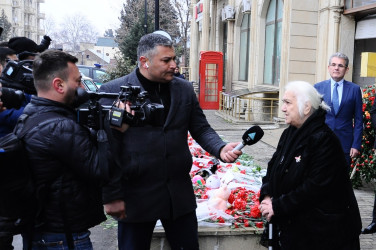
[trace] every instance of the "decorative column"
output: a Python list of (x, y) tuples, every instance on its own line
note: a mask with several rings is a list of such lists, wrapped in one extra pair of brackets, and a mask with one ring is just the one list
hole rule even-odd
[(341, 18), (341, 15), (343, 11), (342, 8), (337, 8), (339, 7), (332, 9), (332, 13), (334, 22), (334, 28), (333, 41), (332, 45), (333, 53), (337, 52), (339, 47), (338, 45), (339, 43), (339, 30)]
[(329, 76), (327, 68), (329, 59), (332, 54), (340, 50), (339, 46), (340, 34), (341, 17), (343, 10), (343, 1), (339, 0), (320, 0), (319, 9), (319, 21), (317, 42), (316, 73), (316, 82), (328, 79)]
[[(226, 93), (232, 91), (232, 79), (234, 60), (234, 32), (235, 20), (230, 20), (228, 21), (227, 22), (227, 58), (225, 58), (226, 62), (226, 76), (224, 80), (224, 85), (226, 89)], [(228, 3), (230, 6), (235, 7), (235, 1), (233, 0), (229, 0)]]
[(190, 36), (190, 59), (189, 63), (190, 71), (190, 76), (189, 81), (199, 82), (199, 59), (198, 57), (199, 53), (198, 49), (199, 39), (199, 34), (198, 25), (199, 25), (196, 21), (195, 16), (195, 12), (196, 0), (192, 0), (190, 8), (190, 12), (192, 17), (191, 19)]
[(212, 0), (211, 7), (211, 18), (210, 35), (210, 39), (209, 50), (215, 51), (216, 49), (216, 34), (217, 30), (216, 30), (217, 16), (217, 0)]
[(200, 50), (203, 51), (208, 51), (209, 49), (209, 45), (210, 27), (210, 0), (203, 0), (203, 12), (202, 27), (201, 34), (202, 32), (201, 46)]

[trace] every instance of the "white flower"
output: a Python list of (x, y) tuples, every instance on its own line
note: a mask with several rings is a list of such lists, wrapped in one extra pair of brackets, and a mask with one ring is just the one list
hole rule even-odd
[(297, 156), (296, 158), (295, 156), (295, 159), (297, 163), (301, 161), (301, 156)]

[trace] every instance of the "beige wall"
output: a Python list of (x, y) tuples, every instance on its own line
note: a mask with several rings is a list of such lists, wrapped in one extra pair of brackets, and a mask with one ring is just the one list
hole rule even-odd
[[(352, 68), (354, 48), (355, 20), (351, 17), (342, 15), (344, 0), (284, 0), (282, 31), (280, 82), (275, 88), (280, 90), (280, 99), (283, 94), (283, 88), (288, 81), (303, 80), (312, 84), (329, 78), (327, 68), (329, 56), (338, 50), (349, 56), (350, 62), (350, 72)], [(252, 0), (250, 41), (249, 60), (249, 73), (247, 82), (238, 80), (239, 48), (240, 29), (243, 8), (241, 0), (212, 0), (211, 3), (217, 6), (210, 8), (217, 13), (211, 17), (216, 17), (215, 22), (211, 21), (211, 27), (215, 23), (215, 35), (210, 36), (211, 49), (222, 51), (223, 35), (223, 24), (220, 13), (224, 5), (233, 4), (236, 10), (235, 21), (228, 22), (228, 41), (233, 42), (227, 48), (227, 52), (231, 53), (229, 49), (233, 48), (231, 56), (227, 58), (227, 72), (232, 90), (251, 88), (263, 84), (265, 33), (265, 17), (270, 0)], [(196, 36), (193, 31), (191, 39), (191, 44), (200, 39), (200, 35)], [(196, 62), (192, 62), (194, 58), (191, 54), (191, 67), (198, 67), (198, 55)], [(351, 81), (351, 71), (346, 78)], [(199, 50), (194, 53), (198, 54)]]

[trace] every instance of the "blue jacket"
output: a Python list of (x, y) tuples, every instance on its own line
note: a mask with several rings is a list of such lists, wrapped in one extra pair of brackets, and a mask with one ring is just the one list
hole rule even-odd
[(1, 112), (0, 113), (0, 138), (12, 132), (15, 126), (20, 115), (22, 114), (25, 107), (30, 101), (31, 97), (31, 95), (27, 94), (25, 94), (25, 100), (20, 109), (7, 109)]
[(343, 85), (343, 91), (341, 103), (337, 115), (335, 115), (331, 99), (331, 84), (330, 80), (326, 80), (313, 85), (323, 96), (325, 102), (331, 107), (331, 111), (327, 112), (325, 123), (332, 129), (339, 139), (341, 143), (344, 152), (348, 154), (351, 148), (354, 148), (360, 151), (361, 145), (363, 126), (362, 97), (360, 87), (354, 83), (344, 80)]

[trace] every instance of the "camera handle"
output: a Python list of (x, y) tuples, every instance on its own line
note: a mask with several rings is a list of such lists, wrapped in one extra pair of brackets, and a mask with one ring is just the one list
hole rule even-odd
[[(107, 152), (109, 152), (109, 150), (108, 137), (104, 127), (103, 119), (99, 119), (99, 128), (97, 132), (98, 153), (98, 164), (102, 170), (105, 169), (106, 171), (105, 170), (106, 175), (104, 177), (105, 181), (110, 179), (110, 171), (107, 156)], [(96, 106), (97, 106), (99, 114), (99, 117), (103, 117), (103, 109), (101, 105), (97, 102)]]

